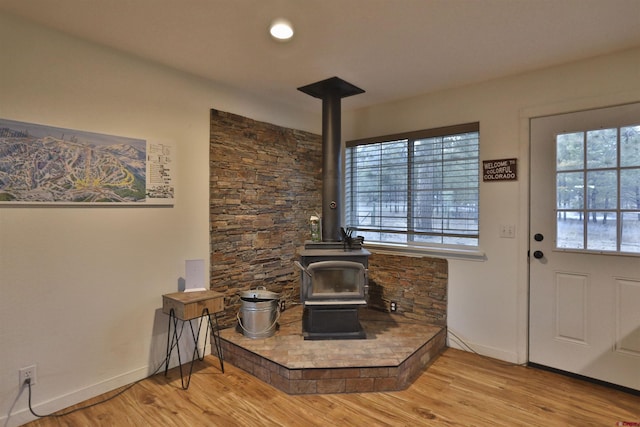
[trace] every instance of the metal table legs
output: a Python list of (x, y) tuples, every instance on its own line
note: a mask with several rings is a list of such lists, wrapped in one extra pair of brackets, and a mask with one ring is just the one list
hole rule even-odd
[[(201, 357), (199, 350), (199, 341), (201, 329), (203, 321), (206, 321), (204, 347), (205, 349), (210, 330), (213, 336), (213, 340), (220, 363), (222, 373), (224, 373), (224, 364), (217, 316), (214, 312), (213, 316), (206, 307), (204, 308), (199, 319), (197, 334), (194, 330), (193, 325), (190, 320), (183, 320), (176, 317), (174, 309), (170, 309), (170, 314), (167, 339), (167, 347), (165, 365), (165, 377), (167, 373), (170, 359), (174, 346), (177, 350), (178, 356), (178, 362), (180, 373), (182, 389), (186, 390), (189, 386), (193, 369), (193, 365), (196, 359), (202, 361), (204, 358), (204, 351)], [(185, 377), (183, 372), (182, 361), (179, 345), (179, 339), (184, 329), (184, 322), (189, 322), (189, 324), (194, 343), (194, 349), (189, 370), (188, 376), (185, 384)], [(183, 321), (178, 335), (178, 320)], [(212, 315), (215, 321), (215, 328), (211, 319)], [(173, 324), (173, 333), (170, 332)]]

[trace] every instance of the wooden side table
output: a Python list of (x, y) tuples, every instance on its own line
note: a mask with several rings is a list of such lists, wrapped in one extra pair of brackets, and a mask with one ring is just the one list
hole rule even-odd
[[(184, 390), (188, 389), (193, 369), (193, 365), (196, 359), (203, 360), (205, 355), (200, 356), (198, 345), (202, 323), (206, 321), (206, 326), (204, 348), (206, 344), (210, 329), (218, 356), (223, 374), (224, 368), (222, 350), (220, 339), (217, 313), (224, 310), (224, 294), (209, 290), (190, 292), (178, 292), (163, 295), (163, 313), (170, 315), (168, 330), (166, 359), (165, 364), (165, 377), (167, 374), (170, 357), (174, 346), (177, 350), (182, 387)], [(179, 346), (179, 338), (182, 334), (186, 320), (188, 320), (195, 346), (186, 385), (182, 369), (182, 364)], [(196, 335), (191, 322), (195, 319), (200, 319)], [(182, 321), (180, 336), (178, 332), (178, 320)], [(212, 322), (212, 315), (215, 321), (215, 328)], [(173, 324), (173, 335), (171, 332)]]

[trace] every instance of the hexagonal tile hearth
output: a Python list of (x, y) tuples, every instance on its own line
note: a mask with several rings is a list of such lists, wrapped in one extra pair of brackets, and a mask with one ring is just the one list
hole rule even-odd
[(402, 316), (369, 309), (361, 309), (359, 314), (360, 322), (366, 333), (366, 339), (314, 340), (304, 340), (302, 328), (302, 307), (298, 306), (287, 310), (281, 314), (276, 333), (271, 337), (259, 339), (248, 338), (237, 328), (231, 328), (220, 331), (221, 345), (225, 361), (246, 371), (269, 384), (289, 394), (308, 394), (395, 391), (407, 388), (432, 361), (443, 351), (446, 345), (446, 328), (430, 324), (420, 323)]

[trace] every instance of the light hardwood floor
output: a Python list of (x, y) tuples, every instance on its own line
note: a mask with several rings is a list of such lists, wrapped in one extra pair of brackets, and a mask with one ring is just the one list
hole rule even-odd
[[(513, 365), (453, 349), (447, 349), (406, 391), (378, 393), (317, 395), (288, 395), (225, 363), (225, 374), (220, 373), (217, 359), (209, 356), (197, 365), (188, 391), (181, 390), (177, 369), (170, 370), (168, 378), (158, 374), (141, 382), (109, 402), (59, 418), (46, 418), (29, 423), (28, 427), (71, 426), (393, 426), (607, 426), (640, 424), (640, 397), (587, 382), (536, 369)], [(110, 396), (113, 392), (83, 403), (89, 404)]]

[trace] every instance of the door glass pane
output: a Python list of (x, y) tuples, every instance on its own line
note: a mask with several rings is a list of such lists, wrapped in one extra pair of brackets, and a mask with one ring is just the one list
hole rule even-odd
[(587, 174), (587, 205), (588, 209), (617, 209), (617, 174), (615, 170), (610, 170), (608, 171), (589, 171)]
[(640, 210), (640, 168), (636, 169), (627, 169), (621, 170), (621, 209), (636, 209)]
[(640, 125), (624, 127), (620, 128), (621, 160), (621, 166), (640, 166)]
[(587, 139), (586, 143), (587, 147), (587, 168), (590, 169), (616, 167), (617, 165), (617, 129), (604, 129), (591, 131), (587, 132)]
[(557, 209), (584, 209), (584, 174), (581, 172), (563, 172), (557, 174)]
[(621, 251), (635, 253), (640, 253), (640, 210), (636, 212), (628, 212), (622, 213), (622, 222), (621, 226), (622, 228)]
[(599, 251), (618, 251), (640, 254), (640, 124), (630, 126), (577, 132), (556, 135), (556, 247), (560, 249), (575, 249)]
[(598, 212), (594, 211), (589, 213), (587, 229), (587, 250), (610, 251), (617, 251), (617, 229), (616, 212)]
[(574, 133), (557, 135), (556, 142), (556, 167), (557, 171), (582, 169), (584, 162), (584, 132)]
[(582, 211), (563, 211), (558, 213), (557, 218), (557, 229), (556, 233), (557, 237), (557, 247), (567, 249), (584, 249), (584, 220)]

